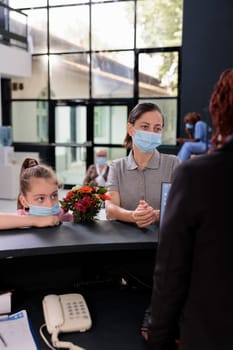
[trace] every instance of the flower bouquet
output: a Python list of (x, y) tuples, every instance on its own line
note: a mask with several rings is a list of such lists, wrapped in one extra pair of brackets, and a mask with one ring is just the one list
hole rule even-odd
[(96, 216), (100, 210), (105, 200), (109, 200), (111, 198), (106, 194), (107, 190), (105, 187), (99, 187), (92, 184), (88, 185), (84, 186), (75, 185), (72, 189), (68, 191), (66, 195), (63, 199), (59, 201), (64, 212), (68, 212), (70, 210), (73, 214), (73, 223), (84, 223), (93, 222)]

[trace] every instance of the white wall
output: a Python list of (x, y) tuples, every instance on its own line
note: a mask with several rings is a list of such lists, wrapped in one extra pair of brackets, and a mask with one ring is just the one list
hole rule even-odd
[(22, 49), (16, 47), (12, 47), (4, 45), (0, 45), (0, 74), (3, 78), (24, 77), (29, 77), (31, 76), (32, 64), (31, 54), (28, 52)]

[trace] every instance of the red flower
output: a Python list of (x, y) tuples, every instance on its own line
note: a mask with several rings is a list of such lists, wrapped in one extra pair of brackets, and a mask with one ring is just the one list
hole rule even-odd
[(74, 222), (86, 222), (93, 221), (95, 216), (96, 216), (101, 208), (104, 201), (111, 198), (106, 194), (107, 190), (105, 187), (98, 187), (91, 184), (86, 186), (76, 186), (69, 190), (64, 198), (60, 202), (62, 207), (65, 212), (71, 211), (73, 212)]

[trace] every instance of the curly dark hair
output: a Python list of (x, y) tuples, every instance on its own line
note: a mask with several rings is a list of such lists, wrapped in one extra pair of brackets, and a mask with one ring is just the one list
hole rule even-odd
[(222, 72), (215, 86), (212, 94), (210, 99), (209, 108), (212, 118), (212, 122), (214, 130), (211, 141), (212, 143), (212, 149), (216, 149), (217, 147), (222, 146), (225, 142), (226, 137), (233, 134), (233, 69), (227, 69), (223, 72)]
[(187, 113), (184, 117), (184, 122), (186, 123), (191, 122), (195, 124), (198, 121), (202, 119), (202, 117), (200, 113), (196, 112), (191, 112)]

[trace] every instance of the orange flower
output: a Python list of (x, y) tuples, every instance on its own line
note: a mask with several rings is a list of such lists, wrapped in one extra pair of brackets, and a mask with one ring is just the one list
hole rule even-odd
[(100, 186), (100, 187), (89, 184), (91, 185), (81, 186), (77, 185), (67, 192), (66, 196), (61, 200), (59, 201), (62, 207), (65, 212), (72, 211), (74, 219), (74, 222), (84, 222), (82, 223), (93, 221), (96, 216), (100, 210), (104, 201), (111, 199), (107, 194), (106, 196), (107, 188)]
[(69, 198), (70, 198), (74, 195), (73, 191), (68, 191), (66, 196)]
[(99, 194), (99, 197), (103, 200), (110, 200), (111, 198), (109, 195), (105, 194)]
[(92, 193), (93, 192), (93, 188), (88, 186), (82, 186), (84, 187), (80, 187), (79, 190), (80, 193)]

